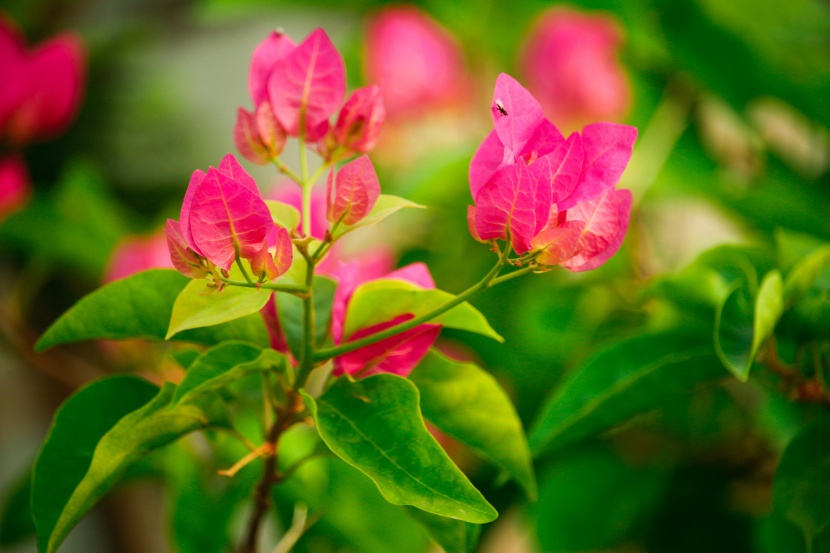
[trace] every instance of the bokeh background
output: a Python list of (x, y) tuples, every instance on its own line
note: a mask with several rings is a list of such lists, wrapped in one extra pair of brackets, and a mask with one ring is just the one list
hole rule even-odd
[[(308, 2), (213, 0), (3, 0), (2, 12), (33, 45), (70, 30), (84, 42), (84, 86), (78, 115), (63, 134), (17, 146), (3, 141), (3, 156), (14, 150), (24, 159), (30, 178), (24, 198), (4, 207), (0, 230), (0, 506), (3, 517), (0, 550), (18, 553), (35, 551), (25, 515), (25, 479), (56, 407), (72, 390), (96, 377), (121, 370), (161, 376), (170, 362), (165, 345), (85, 344), (34, 355), (33, 341), (60, 313), (104, 281), (137, 269), (166, 263), (158, 233), (167, 217), (176, 218), (191, 171), (213, 165), (234, 148), (232, 132), (238, 106), (250, 108), (246, 78), (252, 50), (275, 27), (299, 40), (315, 27), (324, 27), (345, 57), (350, 88), (380, 81), (387, 95), (388, 119), (373, 157), (384, 190), (429, 206), (356, 236), (353, 248), (392, 247), (400, 263), (427, 261), (441, 289), (456, 293), (475, 283), (492, 264), (492, 252), (469, 237), (466, 222), (469, 159), (491, 128), (492, 87), (499, 72), (509, 72), (532, 91), (560, 130), (573, 131), (592, 121), (615, 121), (637, 126), (641, 136), (620, 187), (633, 189), (635, 207), (622, 251), (602, 268), (584, 275), (560, 271), (526, 277), (491, 290), (472, 300), (506, 339), (505, 345), (450, 330), (441, 335), (445, 349), (475, 360), (496, 375), (510, 393), (527, 428), (532, 426), (549, 395), (595, 353), (621, 341), (678, 325), (712, 336), (717, 303), (693, 268), (701, 253), (731, 259), (746, 252), (755, 269), (777, 264), (784, 269), (830, 237), (830, 7), (811, 0), (649, 0), (569, 2), (427, 1), (408, 5), (348, 0)], [(782, 449), (802, 424), (827, 408), (805, 405), (765, 377), (739, 384), (723, 369), (724, 378), (680, 395), (653, 394), (646, 415), (537, 459), (540, 500), (530, 505), (513, 485), (494, 486), (494, 472), (460, 449), (454, 455), (503, 515), (483, 530), (481, 552), (782, 552), (770, 519), (772, 480)], [(342, 464), (330, 467), (315, 499), (296, 489), (283, 498), (301, 497), (324, 516), (297, 546), (302, 551), (418, 552), (430, 547), (417, 525), (398, 509), (386, 506), (368, 481)], [(167, 513), (187, 499), (187, 477), (172, 478), (150, 465), (114, 493), (71, 536), (64, 551), (171, 552), (169, 536), (187, 534)], [(822, 367), (827, 365), (828, 316), (808, 329)], [(284, 186), (272, 168), (244, 164), (265, 191)], [(206, 527), (227, 516), (219, 510), (198, 520)], [(295, 168), (296, 152), (288, 149), (282, 159)]]

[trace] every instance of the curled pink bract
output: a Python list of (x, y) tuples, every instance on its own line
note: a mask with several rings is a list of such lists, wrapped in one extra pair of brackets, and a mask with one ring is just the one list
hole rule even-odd
[(327, 185), (327, 219), (333, 223), (340, 222), (347, 225), (352, 225), (360, 221), (371, 211), (380, 195), (380, 184), (372, 162), (366, 154), (342, 166), (334, 178), (330, 173)]
[(342, 107), (332, 133), (332, 137), (336, 146), (344, 147), (348, 152), (367, 153), (373, 149), (376, 143), (386, 116), (383, 100), (380, 89), (376, 84), (355, 90)]

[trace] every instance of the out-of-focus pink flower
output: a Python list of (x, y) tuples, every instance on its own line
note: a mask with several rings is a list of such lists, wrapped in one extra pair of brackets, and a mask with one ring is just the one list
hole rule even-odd
[(415, 7), (395, 7), (385, 9), (368, 23), (365, 65), (367, 81), (380, 84), (382, 90), (387, 112), (390, 118), (415, 115), (420, 112), (456, 102), (465, 97), (469, 88), (460, 45), (450, 33)]
[(376, 84), (356, 89), (342, 107), (335, 126), (332, 132), (332, 147), (343, 147), (347, 152), (362, 153), (367, 153), (373, 149), (376, 143), (386, 115), (384, 104), (380, 89)]
[(121, 279), (143, 270), (155, 268), (175, 268), (168, 250), (167, 238), (163, 229), (148, 236), (133, 236), (121, 241), (116, 247), (111, 256), (104, 278), (105, 282)]
[(64, 131), (72, 121), (78, 109), (83, 92), (84, 82), (84, 53), (82, 43), (76, 35), (68, 33), (54, 37), (28, 52), (24, 39), (8, 20), (0, 14), (0, 89), (0, 136), (16, 147), (21, 147), (35, 140), (50, 138)]
[(333, 171), (329, 176), (327, 186), (327, 218), (332, 224), (340, 223), (348, 225), (352, 225), (363, 219), (371, 211), (380, 195), (380, 184), (372, 162), (366, 154), (340, 167), (335, 179)]
[(472, 159), (469, 173), (471, 190), (476, 205), (468, 209), (468, 222), (472, 236), (479, 241), (509, 240), (515, 252), (520, 255), (536, 250), (536, 261), (543, 265), (562, 265), (574, 272), (596, 268), (606, 261), (619, 249), (628, 226), (631, 201), (631, 191), (614, 189), (630, 159), (637, 134), (636, 128), (612, 123), (596, 123), (586, 126), (581, 133), (574, 132), (567, 139), (544, 117), (541, 107), (531, 94), (510, 76), (502, 73), (497, 80), (492, 109), (495, 130), (486, 138)]
[(0, 159), (0, 221), (23, 206), (29, 198), (31, 191), (31, 187), (26, 166), (22, 159), (15, 155), (10, 155)]
[[(426, 354), (439, 335), (441, 328), (441, 324), (422, 324), (406, 331), (335, 358), (334, 362), (335, 366), (334, 375), (350, 374), (362, 377), (383, 372), (407, 376)], [(373, 275), (355, 263), (342, 263), (337, 274), (339, 282), (335, 295), (332, 313), (332, 334), (334, 342), (338, 344), (366, 337), (413, 318), (413, 314), (403, 313), (392, 319), (365, 329), (359, 329), (350, 336), (343, 336), (343, 332), (349, 304), (354, 293), (361, 284), (378, 278), (403, 280), (424, 288), (435, 288), (434, 282), (427, 267), (421, 263), (412, 264), (384, 275)]]
[(521, 55), (520, 65), (527, 80), (528, 88), (539, 101), (548, 117), (563, 128), (575, 129), (590, 121), (603, 120), (619, 121), (624, 117), (630, 107), (630, 89), (626, 75), (617, 57), (623, 38), (619, 25), (610, 16), (582, 13), (569, 8), (557, 7), (544, 13), (535, 24)]

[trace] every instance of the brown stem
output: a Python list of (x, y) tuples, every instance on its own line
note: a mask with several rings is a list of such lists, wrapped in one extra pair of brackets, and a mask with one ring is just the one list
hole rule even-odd
[(790, 366), (779, 358), (777, 350), (777, 344), (773, 336), (768, 342), (763, 354), (759, 359), (764, 366), (780, 377), (783, 388), (797, 401), (808, 403), (818, 403), (830, 408), (830, 393), (819, 373), (813, 378), (806, 378), (799, 369), (801, 354), (797, 355), (798, 360), (795, 366)]
[(290, 392), (286, 406), (278, 408), (276, 420), (269, 430), (266, 445), (270, 447), (271, 451), (265, 458), (263, 475), (255, 491), (253, 511), (250, 516), (245, 533), (238, 549), (238, 553), (257, 553), (259, 533), (264, 518), (271, 506), (271, 488), (283, 479), (278, 467), (278, 445), (281, 435), (297, 422), (299, 413), (304, 409), (301, 397), (294, 392)]

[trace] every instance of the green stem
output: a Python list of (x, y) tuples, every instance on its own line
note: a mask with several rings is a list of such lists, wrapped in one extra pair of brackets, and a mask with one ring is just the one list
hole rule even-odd
[(317, 350), (314, 355), (315, 359), (319, 361), (326, 360), (336, 356), (341, 355), (372, 344), (400, 333), (430, 321), (464, 302), (469, 298), (481, 291), (499, 282), (496, 278), (504, 265), (503, 259), (500, 257), (497, 263), (481, 281), (456, 296), (451, 300), (427, 313), (404, 322), (377, 333), (372, 334), (358, 340), (348, 342), (334, 347)]
[(302, 186), (302, 180), (292, 171), (278, 159), (272, 159), (273, 162), (280, 172), (281, 172), (290, 178), (296, 183)]
[(255, 283), (245, 268), (241, 260), (239, 253), (239, 247), (235, 244), (234, 246), (236, 251), (235, 260), (237, 265), (240, 269), (245, 280), (249, 285), (255, 285)]
[(260, 283), (256, 282), (250, 282), (228, 279), (220, 276), (220, 280), (227, 285), (251, 288), (260, 288), (280, 292), (284, 292), (299, 296), (303, 296), (307, 294), (308, 290), (304, 285), (285, 284), (270, 282), (264, 282)]
[(315, 317), (313, 291), (313, 281), (315, 265), (310, 261), (307, 266), (306, 281), (306, 287), (308, 292), (303, 298), (302, 323), (303, 336), (297, 376), (294, 385), (295, 389), (298, 390), (305, 385), (307, 379), (314, 367), (316, 342), (315, 329)]
[(501, 276), (494, 279), (489, 283), (488, 287), (491, 287), (528, 273), (540, 269), (536, 266), (527, 266), (502, 276)]

